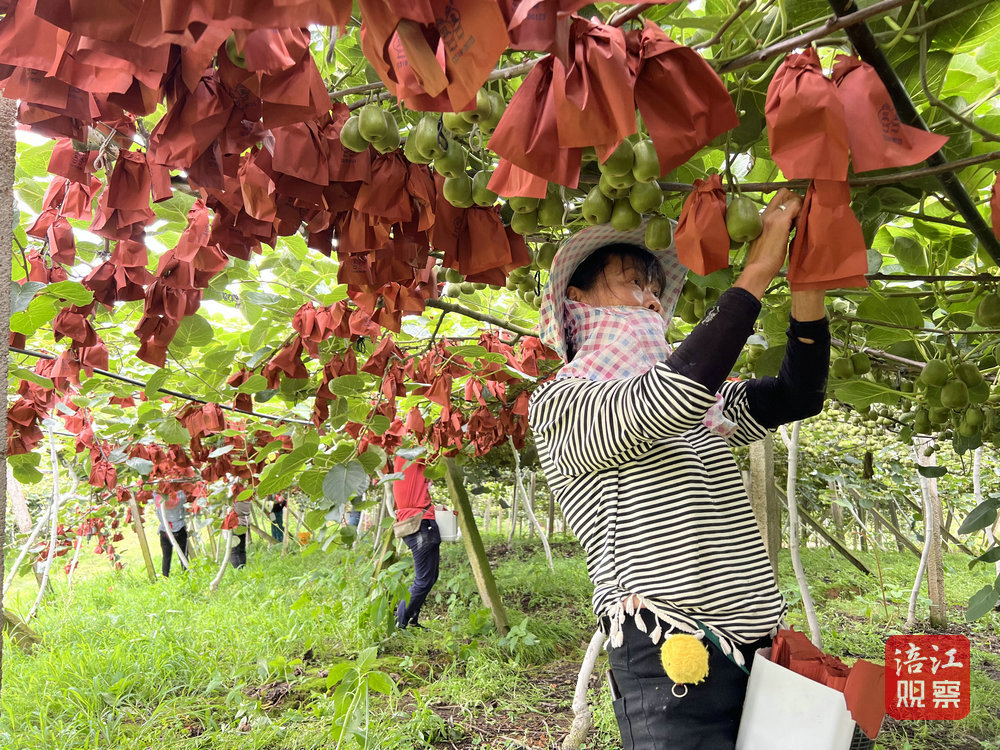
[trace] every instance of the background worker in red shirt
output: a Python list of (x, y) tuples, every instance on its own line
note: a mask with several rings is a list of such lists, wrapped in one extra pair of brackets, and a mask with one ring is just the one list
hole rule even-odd
[(418, 531), (402, 538), (413, 554), (415, 573), (414, 583), (409, 587), (410, 595), (409, 604), (404, 600), (399, 602), (396, 612), (397, 628), (404, 629), (409, 626), (421, 628), (418, 618), (422, 605), (438, 578), (439, 572), (441, 538), (429, 491), (430, 481), (424, 477), (424, 465), (422, 461), (415, 461), (407, 465), (407, 460), (401, 457), (395, 457), (394, 472), (403, 472), (404, 478), (393, 483), (393, 491), (397, 522), (422, 513), (422, 520)]

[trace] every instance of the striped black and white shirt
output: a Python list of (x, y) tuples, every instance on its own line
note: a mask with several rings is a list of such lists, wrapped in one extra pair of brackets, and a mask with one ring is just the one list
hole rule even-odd
[[(636, 378), (602, 381), (567, 378), (543, 384), (532, 397), (529, 418), (544, 473), (567, 521), (586, 551), (589, 576), (594, 584), (593, 607), (597, 616), (610, 618), (612, 646), (620, 644), (620, 628), (634, 594), (661, 624), (649, 635), (658, 641), (662, 629), (693, 632), (707, 625), (720, 637), (725, 649), (762, 638), (775, 628), (787, 608), (774, 577), (732, 450), (767, 436), (769, 427), (816, 413), (822, 405), (830, 338), (826, 322), (799, 323), (793, 320), (780, 377), (706, 385), (687, 374), (700, 375), (699, 367), (687, 367), (694, 358), (682, 345), (669, 359)], [(729, 290), (722, 298), (708, 334), (697, 330), (688, 338), (700, 347), (721, 336), (713, 351), (724, 360), (736, 349), (724, 371), (728, 373), (759, 312), (759, 301), (740, 290)], [(707, 411), (716, 401), (716, 386), (725, 399), (724, 414), (737, 428), (727, 439), (702, 424)], [(817, 344), (803, 344), (798, 337), (812, 337)], [(767, 419), (761, 414), (780, 412)]]

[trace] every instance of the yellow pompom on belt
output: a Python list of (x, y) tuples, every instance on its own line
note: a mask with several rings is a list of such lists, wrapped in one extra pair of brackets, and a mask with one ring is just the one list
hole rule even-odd
[(699, 684), (705, 681), (708, 674), (709, 653), (702, 640), (693, 635), (678, 633), (667, 638), (661, 647), (661, 663), (667, 675), (675, 684), (684, 686), (685, 690), (681, 695), (686, 694), (686, 685), (691, 684)]

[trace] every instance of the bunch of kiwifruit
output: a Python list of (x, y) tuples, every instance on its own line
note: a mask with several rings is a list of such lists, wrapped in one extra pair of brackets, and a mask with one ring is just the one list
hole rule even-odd
[(392, 112), (370, 102), (362, 107), (345, 122), (340, 134), (341, 145), (352, 151), (361, 152), (367, 150), (370, 145), (383, 154), (395, 150), (400, 146), (401, 140), (398, 124)]
[(541, 300), (538, 280), (529, 266), (522, 266), (511, 271), (508, 277), (506, 286), (508, 290), (515, 291), (519, 298), (528, 306), (537, 310), (540, 306)]
[[(935, 435), (940, 440), (950, 439), (957, 436), (974, 445), (988, 440), (995, 443), (1000, 437), (1000, 414), (997, 410), (1000, 394), (991, 393), (990, 384), (984, 378), (976, 364), (966, 361), (951, 362), (946, 359), (935, 358), (928, 361), (914, 382), (903, 381), (900, 390), (913, 393), (916, 400), (910, 411), (899, 417), (906, 425), (900, 436), (907, 441), (915, 434)], [(924, 450), (928, 456), (937, 449), (932, 445)], [(1000, 347), (997, 348), (996, 356), (1000, 356)]]
[(704, 316), (707, 309), (715, 303), (720, 295), (720, 291), (710, 286), (702, 287), (693, 283), (689, 278), (683, 285), (674, 313), (674, 317), (679, 317), (687, 324), (698, 324)]
[(585, 198), (581, 207), (582, 216), (590, 225), (610, 223), (617, 231), (629, 231), (640, 226), (642, 215), (658, 212), (663, 200), (663, 193), (656, 181), (661, 174), (659, 162), (653, 142), (646, 137), (635, 141), (625, 140), (598, 166), (601, 174), (598, 184), (591, 189)]
[(845, 353), (845, 354), (832, 360), (830, 368), (830, 373), (833, 378), (840, 380), (847, 380), (853, 377), (863, 375), (868, 373), (872, 370), (871, 361), (869, 355), (864, 352), (856, 352), (852, 354)]
[(475, 109), (454, 113), (443, 113), (442, 118), (444, 127), (453, 133), (462, 135), (471, 133), (474, 127), (478, 127), (479, 131), (487, 135), (495, 129), (505, 111), (506, 105), (503, 95), (496, 91), (482, 89), (477, 93)]
[(445, 283), (442, 289), (442, 296), (455, 298), (465, 295), (472, 295), (475, 291), (487, 288), (487, 284), (480, 282), (472, 282), (465, 280), (463, 276), (458, 270), (446, 267), (443, 271), (443, 278)]
[(477, 94), (475, 109), (461, 112), (444, 113), (439, 117), (426, 113), (410, 130), (404, 145), (404, 154), (411, 163), (431, 164), (436, 172), (444, 177), (441, 193), (455, 207), (491, 206), (497, 201), (497, 194), (487, 187), (491, 174), (488, 170), (481, 170), (470, 176), (468, 170), (468, 149), (456, 136), (470, 134), (476, 127), (481, 133), (488, 134), (495, 128), (506, 106), (503, 96), (498, 92), (481, 89)]
[(926, 364), (915, 382), (914, 393), (920, 403), (914, 414), (913, 430), (919, 434), (926, 434), (934, 430), (950, 427), (964, 437), (972, 438), (979, 434), (991, 432), (1000, 425), (996, 420), (991, 400), (990, 386), (975, 363), (966, 361), (951, 363), (944, 359), (931, 359)]

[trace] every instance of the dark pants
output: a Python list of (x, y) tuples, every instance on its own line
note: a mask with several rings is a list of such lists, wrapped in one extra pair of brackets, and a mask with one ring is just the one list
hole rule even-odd
[[(162, 556), (162, 576), (169, 577), (170, 570), (173, 553), (173, 547), (166, 532), (162, 530), (159, 533)], [(187, 556), (187, 549), (188, 533), (186, 527), (172, 533), (180, 550)]]
[[(608, 649), (613, 679), (621, 696), (612, 702), (625, 750), (733, 750), (738, 732), (748, 676), (714, 645), (704, 639), (709, 655), (708, 677), (700, 685), (687, 685), (687, 694), (680, 698), (673, 695), (674, 682), (665, 674), (660, 657), (661, 644), (654, 644), (646, 633), (640, 632), (629, 615), (623, 626), (624, 640), (622, 646)], [(755, 650), (771, 645), (770, 637), (740, 648), (749, 670)], [(655, 627), (654, 616), (643, 610), (642, 615), (650, 633)]]
[(439, 575), (440, 550), (441, 538), (436, 521), (423, 519), (419, 531), (402, 538), (414, 555), (415, 580), (409, 589), (410, 593), (409, 604), (405, 600), (398, 603), (396, 614), (397, 626), (401, 628), (417, 623), (421, 608)]
[(230, 555), (230, 562), (233, 567), (238, 568), (245, 567), (247, 559), (246, 544), (248, 533), (246, 533), (234, 535), (238, 543), (232, 547)]
[(279, 509), (275, 514), (275, 518), (271, 522), (271, 534), (276, 542), (282, 542), (284, 530), (283, 523), (283, 517), (282, 513)]

